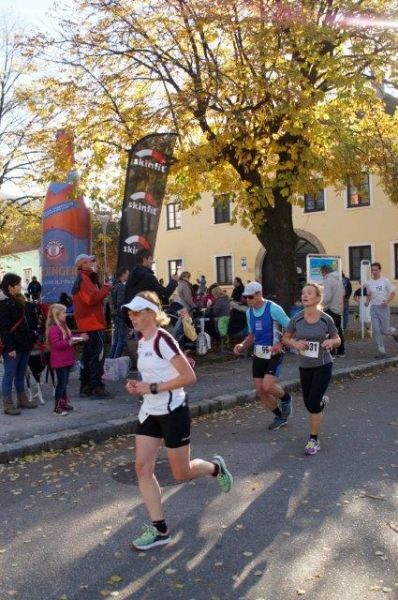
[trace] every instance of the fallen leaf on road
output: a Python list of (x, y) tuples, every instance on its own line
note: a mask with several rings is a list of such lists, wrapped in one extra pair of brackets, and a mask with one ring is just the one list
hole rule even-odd
[(176, 570), (171, 568), (169, 568), (165, 570), (165, 572), (167, 575), (171, 575), (176, 573)]
[(118, 575), (112, 575), (107, 581), (107, 583), (113, 584), (120, 583), (118, 582), (122, 581), (122, 577), (121, 577)]
[(242, 553), (244, 554), (243, 555), (247, 557), (249, 557), (253, 555), (253, 552), (246, 551)]
[(397, 533), (398, 533), (398, 525), (391, 522), (387, 522), (387, 526)]
[(303, 589), (298, 589), (297, 591), (297, 595), (301, 596), (304, 595), (305, 595), (306, 591)]

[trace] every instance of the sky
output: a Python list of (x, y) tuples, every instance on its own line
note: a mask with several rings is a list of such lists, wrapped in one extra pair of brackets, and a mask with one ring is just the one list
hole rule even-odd
[[(8, 15), (11, 14), (15, 16), (17, 20), (17, 23), (21, 23), (25, 27), (41, 27), (45, 28), (48, 23), (48, 18), (47, 13), (51, 11), (52, 6), (55, 4), (55, 0), (0, 0), (0, 13)], [(62, 2), (62, 4), (66, 4), (67, 2)]]

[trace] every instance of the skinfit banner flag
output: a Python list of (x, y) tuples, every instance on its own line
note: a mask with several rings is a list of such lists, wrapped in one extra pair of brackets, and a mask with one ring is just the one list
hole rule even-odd
[(176, 140), (176, 134), (172, 133), (148, 135), (140, 140), (130, 149), (129, 154), (119, 240), (118, 267), (126, 267), (131, 270), (135, 265), (135, 254), (142, 248), (149, 248), (153, 253), (155, 245), (160, 215), (163, 201), (168, 173)]

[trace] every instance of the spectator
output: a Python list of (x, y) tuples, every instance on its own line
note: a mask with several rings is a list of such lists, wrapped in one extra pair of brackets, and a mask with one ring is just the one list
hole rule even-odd
[(193, 284), (192, 287), (192, 291), (193, 301), (195, 305), (195, 307), (201, 307), (202, 297), (199, 293), (199, 285), (197, 284)]
[(236, 302), (241, 302), (242, 296), (244, 290), (244, 286), (240, 277), (235, 277), (234, 282), (233, 281), (234, 288), (232, 292), (231, 299), (232, 300)]
[(190, 313), (196, 307), (195, 303), (193, 299), (193, 294), (192, 287), (190, 282), (191, 274), (186, 271), (181, 273), (176, 291), (172, 300), (183, 308)]
[(73, 313), (74, 311), (73, 306), (73, 302), (71, 296), (65, 292), (61, 292), (58, 303), (64, 305), (66, 309), (66, 323), (68, 327), (72, 330), (76, 328), (76, 325), (74, 319)]
[[(1, 281), (0, 302), (0, 335), (3, 345), (3, 351), (4, 373), (2, 383), (2, 391), (4, 411), (5, 415), (20, 415), (21, 409), (30, 408), (37, 408), (37, 403), (28, 401), (25, 391), (25, 376), (30, 353), (34, 342), (33, 336), (26, 321), (25, 314), (24, 300), (21, 294), (21, 277), (13, 273), (6, 273)], [(17, 395), (17, 407), (14, 406), (12, 399), (12, 388), (14, 384)]]
[(398, 330), (390, 325), (390, 303), (395, 296), (395, 288), (389, 279), (381, 275), (381, 265), (378, 261), (371, 264), (371, 279), (366, 281), (367, 297), (365, 301), (365, 306), (370, 306), (370, 313), (372, 328), (373, 339), (378, 349), (378, 353), (375, 358), (380, 359), (386, 357), (383, 335), (391, 335), (398, 343)]
[(219, 287), (218, 283), (214, 283), (208, 288), (207, 292), (203, 298), (203, 308), (208, 308), (213, 304), (215, 300), (215, 295), (214, 297), (213, 292), (214, 288)]
[(55, 399), (54, 414), (64, 416), (75, 408), (69, 403), (69, 399), (67, 393), (67, 388), (71, 369), (75, 362), (75, 353), (73, 345), (83, 340), (86, 341), (88, 338), (87, 333), (78, 338), (73, 338), (71, 332), (66, 323), (66, 309), (64, 305), (60, 304), (54, 304), (50, 306), (46, 324), (46, 341), (50, 351), (50, 366), (55, 370), (57, 378), (57, 384), (55, 390), (54, 401)]
[(27, 288), (27, 291), (29, 295), (32, 300), (39, 300), (41, 295), (42, 287), (38, 280), (36, 276), (33, 276), (32, 279)]
[(340, 279), (339, 274), (328, 265), (323, 265), (320, 269), (323, 276), (323, 299), (324, 311), (332, 317), (336, 326), (341, 341), (341, 345), (337, 349), (337, 355), (335, 349), (330, 350), (333, 356), (345, 357), (344, 338), (342, 328), (343, 302), (345, 292), (343, 284)]
[(117, 358), (121, 356), (126, 343), (128, 327), (127, 323), (122, 313), (122, 309), (121, 308), (124, 303), (125, 295), (125, 288), (129, 272), (128, 268), (120, 267), (116, 274), (116, 281), (111, 294), (113, 309), (114, 338), (110, 354), (110, 358)]
[(104, 301), (112, 289), (111, 283), (106, 283), (101, 287), (98, 275), (98, 265), (94, 255), (81, 254), (76, 257), (77, 276), (73, 286), (72, 293), (75, 317), (77, 327), (80, 332), (87, 332), (89, 338), (84, 343), (81, 361), (82, 367), (80, 373), (80, 397), (91, 397), (102, 399), (113, 397), (103, 386), (102, 379), (105, 354), (104, 349), (104, 335), (106, 326), (104, 308)]
[(176, 275), (172, 276), (169, 284), (165, 287), (160, 284), (151, 268), (154, 260), (150, 250), (142, 249), (136, 253), (136, 267), (130, 273), (125, 288), (125, 302), (128, 303), (141, 291), (151, 291), (157, 293), (161, 300), (167, 303), (171, 295), (178, 285), (178, 279)]
[(199, 295), (203, 297), (204, 296), (205, 296), (207, 288), (207, 282), (205, 276), (206, 275), (202, 275), (196, 280), (199, 287)]
[(230, 316), (230, 302), (228, 297), (218, 285), (212, 289), (212, 293), (214, 297), (214, 302), (206, 310), (205, 315), (211, 319), (205, 324), (205, 329), (211, 337), (219, 338), (219, 334), (217, 324), (218, 319), (224, 316)]
[(351, 296), (352, 292), (352, 286), (349, 278), (342, 272), (342, 281), (344, 288), (345, 294), (344, 292), (343, 307), (343, 330), (347, 329), (349, 318), (349, 300)]

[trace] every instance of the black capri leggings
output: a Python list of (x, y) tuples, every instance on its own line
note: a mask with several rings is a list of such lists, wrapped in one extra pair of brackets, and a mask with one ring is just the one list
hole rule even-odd
[(331, 379), (332, 373), (332, 363), (326, 363), (328, 364), (310, 368), (306, 368), (300, 367), (300, 377), (304, 403), (308, 411), (313, 414), (317, 414), (323, 411), (323, 405), (322, 400)]

